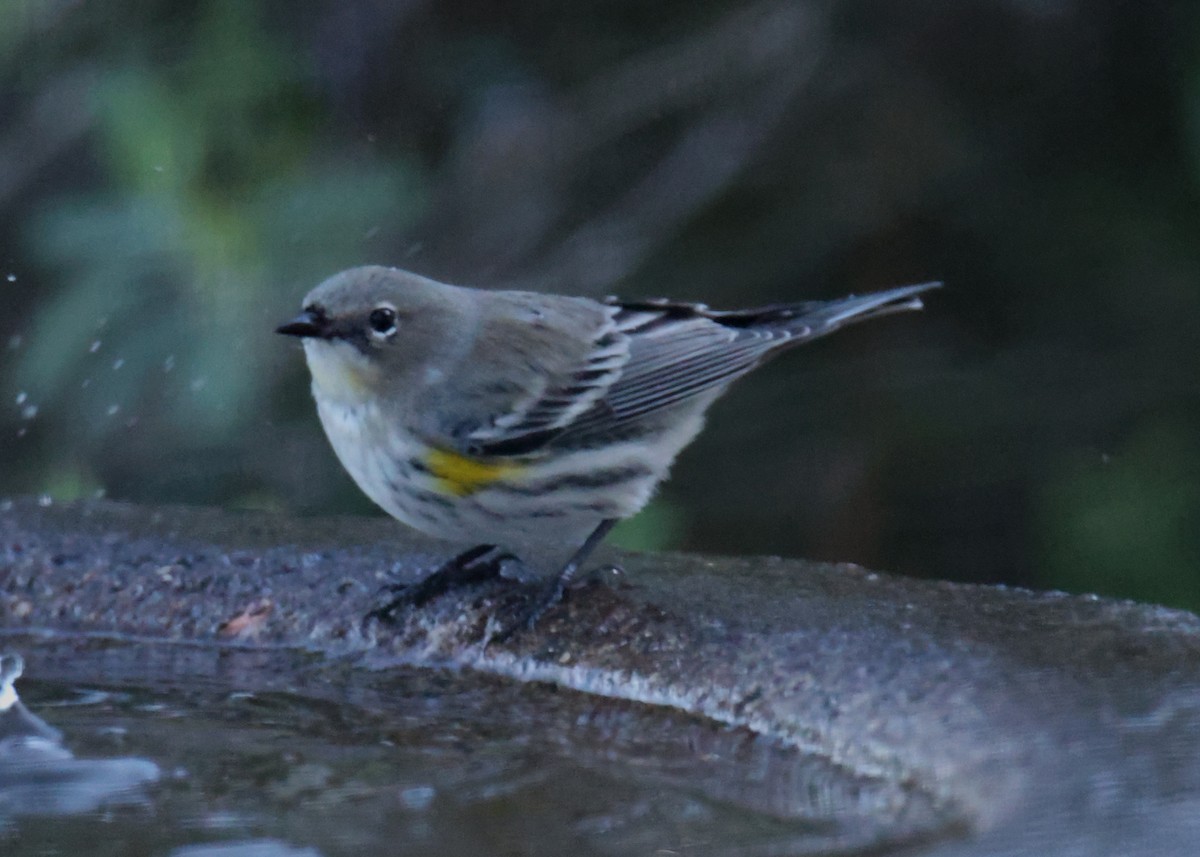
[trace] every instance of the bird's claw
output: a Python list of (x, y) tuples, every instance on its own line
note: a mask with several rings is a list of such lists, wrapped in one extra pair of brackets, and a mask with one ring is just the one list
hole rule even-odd
[(541, 592), (534, 600), (525, 603), (517, 613), (515, 618), (489, 639), (493, 643), (503, 643), (521, 632), (533, 629), (538, 621), (550, 610), (566, 598), (569, 589), (562, 580), (556, 577)]
[(482, 544), (469, 549), (450, 559), (437, 569), (418, 582), (384, 587), (383, 591), (392, 596), (386, 603), (369, 611), (363, 618), (364, 627), (375, 621), (393, 624), (399, 611), (405, 607), (420, 607), (437, 597), (452, 589), (485, 581), (499, 576), (504, 563), (517, 559), (514, 555), (489, 544)]
[(533, 601), (526, 603), (513, 620), (502, 627), (500, 631), (490, 638), (490, 642), (503, 643), (521, 632), (533, 629), (541, 618), (555, 606), (567, 600), (574, 591), (596, 583), (605, 585), (624, 576), (624, 568), (615, 564), (606, 564), (591, 570), (583, 579), (573, 583), (566, 583), (560, 578), (553, 579)]

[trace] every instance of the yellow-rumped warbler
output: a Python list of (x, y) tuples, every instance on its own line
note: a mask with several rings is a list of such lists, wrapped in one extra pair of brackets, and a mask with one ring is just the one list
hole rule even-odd
[[(479, 540), (509, 548), (550, 543), (581, 545), (543, 597), (503, 634), (532, 623), (560, 598), (579, 567), (616, 521), (632, 516), (646, 504), (676, 456), (701, 430), (705, 410), (735, 380), (778, 353), (855, 321), (922, 307), (919, 294), (940, 284), (928, 283), (835, 300), (782, 304), (741, 311), (714, 311), (701, 304), (593, 299), (514, 291), (488, 291), (447, 285), (401, 270), (371, 266), (344, 271), (323, 282), (305, 298), (302, 313), (277, 331), (302, 338), (320, 419), (337, 456), (361, 489), (390, 515), (427, 534), (451, 540)], [(490, 543), (460, 555), (375, 615), (390, 617), (401, 603), (420, 604), (452, 585), (497, 574), (503, 557)]]

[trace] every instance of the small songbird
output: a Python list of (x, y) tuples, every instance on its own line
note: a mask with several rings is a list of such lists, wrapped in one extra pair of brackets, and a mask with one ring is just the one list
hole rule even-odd
[(320, 420), (340, 461), (361, 489), (389, 514), (423, 533), (450, 540), (486, 542), (460, 555), (372, 615), (391, 619), (403, 604), (419, 605), (452, 586), (496, 575), (511, 549), (536, 553), (549, 545), (576, 549), (545, 592), (498, 636), (530, 626), (561, 598), (582, 563), (615, 523), (642, 510), (678, 454), (701, 430), (706, 409), (736, 380), (777, 354), (858, 321), (922, 307), (920, 294), (940, 284), (927, 283), (835, 300), (780, 304), (739, 311), (715, 311), (701, 304), (593, 299), (517, 291), (488, 291), (445, 284), (399, 269), (371, 266), (342, 271), (322, 283), (305, 298), (302, 313), (276, 331), (302, 338)]

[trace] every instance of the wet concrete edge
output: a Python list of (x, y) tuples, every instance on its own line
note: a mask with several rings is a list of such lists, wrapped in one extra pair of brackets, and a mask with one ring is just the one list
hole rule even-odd
[[(621, 557), (628, 585), (584, 589), (536, 631), (503, 645), (482, 646), (492, 616), (521, 596), (517, 586), (498, 584), (452, 593), (393, 628), (360, 623), (386, 581), (416, 579), (455, 548), (420, 539), (383, 519), (306, 519), (205, 509), (151, 508), (101, 501), (62, 504), (20, 499), (5, 502), (0, 515), (0, 629), (38, 629), (240, 647), (280, 646), (354, 660), (367, 670), (402, 664), (479, 671), (675, 708), (762, 733), (863, 775), (914, 783), (962, 815), (978, 834), (969, 845), (948, 845), (946, 853), (1023, 853), (1035, 841), (1086, 843), (1085, 829), (1100, 836), (1097, 849), (1142, 825), (1194, 847), (1196, 826), (1183, 811), (1200, 793), (1200, 619), (1183, 611), (1094, 598), (916, 581), (857, 568), (759, 558), (721, 559), (674, 555)], [(1078, 853), (1142, 853), (1133, 842), (1118, 851), (1088, 849)], [(1151, 853), (1175, 853), (1160, 835)]]

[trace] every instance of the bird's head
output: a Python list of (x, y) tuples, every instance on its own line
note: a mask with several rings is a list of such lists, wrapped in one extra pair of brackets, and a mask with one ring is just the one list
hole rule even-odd
[(304, 298), (302, 313), (276, 329), (277, 333), (302, 338), (315, 387), (323, 396), (346, 401), (359, 400), (400, 384), (436, 383), (447, 359), (473, 324), (474, 314), (462, 290), (398, 269), (370, 266), (342, 271), (320, 284)]

